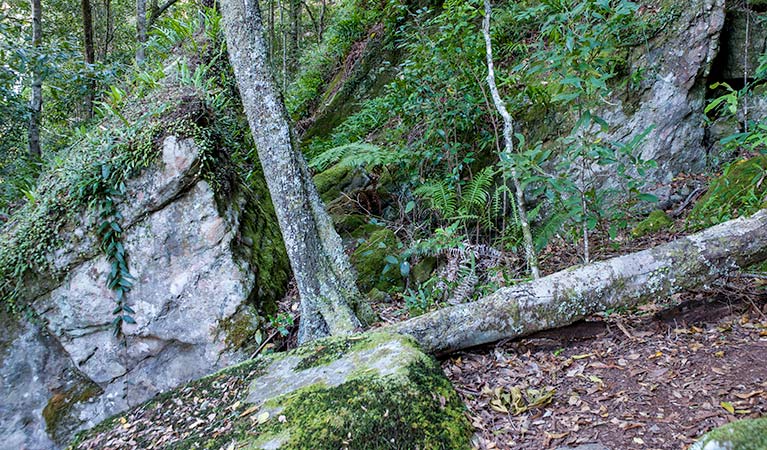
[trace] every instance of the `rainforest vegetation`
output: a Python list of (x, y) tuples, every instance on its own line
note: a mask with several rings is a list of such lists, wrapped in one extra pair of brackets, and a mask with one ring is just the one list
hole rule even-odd
[[(627, 1), (623, 0), (301, 0), (91, 0), (0, 0), (0, 299), (4, 328), (0, 348), (11, 356), (15, 343), (45, 335), (73, 376), (41, 387), (40, 431), (20, 431), (27, 445), (61, 448), (78, 432), (118, 413), (72, 443), (73, 448), (137, 448), (162, 439), (167, 448), (223, 448), (250, 435), (248, 417), (260, 428), (258, 448), (310, 448), (309, 428), (322, 448), (568, 448), (686, 448), (712, 428), (740, 418), (747, 437), (727, 445), (720, 430), (698, 442), (698, 448), (764, 449), (767, 369), (737, 370), (763, 358), (767, 322), (767, 4), (760, 0)], [(272, 390), (291, 383), (268, 378), (296, 360), (290, 371), (337, 363), (360, 378), (324, 381), (327, 389), (280, 398), (272, 409), (251, 409), (237, 396), (249, 389), (243, 381), (263, 377)], [(626, 399), (592, 410), (596, 419), (577, 422), (596, 394), (615, 399), (648, 383), (664, 384), (653, 359), (667, 359), (674, 380), (688, 382), (666, 397), (688, 398), (688, 391), (721, 393), (667, 405), (662, 414)], [(165, 349), (204, 342), (210, 364), (161, 385), (152, 381), (163, 368), (140, 366)], [(147, 371), (134, 383), (150, 387), (122, 406), (81, 413), (135, 366)], [(168, 420), (208, 422), (198, 441), (151, 434), (148, 423)], [(217, 391), (216, 411), (204, 417), (172, 400), (185, 389), (197, 396)], [(382, 369), (368, 355), (397, 366), (397, 387), (359, 374)], [(224, 366), (256, 357), (263, 358), (198, 381), (169, 396), (152, 397)], [(197, 315), (185, 315), (185, 299), (202, 285), (209, 305)], [(135, 431), (136, 447), (99, 441), (122, 427)], [(726, 371), (733, 379), (698, 382), (688, 367)], [(147, 399), (143, 410), (167, 408), (169, 416), (118, 415)], [(120, 363), (121, 370), (99, 380), (88, 364)], [(633, 385), (607, 370), (656, 374)], [(670, 418), (689, 409), (698, 416), (681, 431)], [(28, 379), (7, 357), (2, 376)], [(179, 322), (153, 330), (151, 317), (177, 317)], [(600, 328), (584, 342), (567, 336), (592, 326)], [(103, 332), (101, 344), (73, 344), (87, 335)], [(0, 416), (0, 431), (17, 427), (12, 413)], [(626, 433), (599, 436), (598, 427), (611, 423)], [(380, 349), (392, 347), (404, 356), (392, 363)], [(414, 409), (402, 408), (401, 392), (412, 392)], [(81, 304), (94, 296), (112, 306)], [(368, 411), (364, 405), (380, 397), (387, 400)], [(195, 338), (173, 338), (181, 327)], [(338, 401), (366, 411), (351, 414)], [(365, 441), (380, 428), (385, 439)], [(498, 368), (507, 363), (519, 376)], [(555, 339), (552, 349), (538, 340)]]

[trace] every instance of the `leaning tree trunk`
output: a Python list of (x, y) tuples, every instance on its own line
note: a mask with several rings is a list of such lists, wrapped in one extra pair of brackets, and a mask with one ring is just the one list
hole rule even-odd
[[(42, 67), (40, 66), (42, 58), (35, 57), (35, 62), (32, 66), (32, 80), (30, 106), (30, 112), (28, 128), (28, 150), (31, 157), (36, 158), (41, 155), (40, 138), (40, 125), (42, 113)], [(32, 20), (32, 44), (38, 57), (41, 50), (42, 44), (41, 0), (31, 0)]]
[(576, 268), (568, 269), (527, 283), (501, 289), (479, 301), (442, 309), (393, 326), (393, 330), (414, 337), (426, 351), (440, 354), (505, 339), (523, 336), (537, 331), (564, 326), (598, 312), (621, 306), (631, 306), (648, 299), (667, 296), (685, 289), (704, 285), (718, 278), (767, 259), (767, 208), (748, 218), (740, 218), (654, 248)]
[(230, 60), (234, 70), (242, 100), (278, 219), (301, 299), (301, 317), (298, 341), (303, 342), (329, 334), (344, 334), (352, 332), (361, 325), (349, 305), (360, 297), (351, 266), (343, 250), (340, 238), (336, 232), (312, 181), (306, 162), (299, 150), (290, 129), (287, 115), (269, 66), (260, 13), (257, 0), (221, 0), (221, 7)]

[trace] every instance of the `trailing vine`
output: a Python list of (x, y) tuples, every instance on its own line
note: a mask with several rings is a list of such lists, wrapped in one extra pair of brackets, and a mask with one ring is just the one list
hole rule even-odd
[(134, 279), (128, 268), (125, 248), (123, 242), (123, 229), (120, 224), (123, 218), (117, 207), (117, 200), (125, 195), (125, 186), (122, 174), (114, 169), (110, 162), (104, 162), (99, 167), (99, 171), (87, 183), (82, 185), (79, 193), (82, 197), (95, 199), (98, 204), (98, 224), (97, 233), (100, 239), (100, 248), (110, 263), (110, 271), (107, 276), (107, 287), (115, 293), (116, 306), (112, 313), (114, 317), (112, 324), (115, 336), (122, 335), (122, 323), (135, 324), (135, 320), (131, 314), (135, 314), (134, 310), (126, 304), (126, 295), (132, 288)]

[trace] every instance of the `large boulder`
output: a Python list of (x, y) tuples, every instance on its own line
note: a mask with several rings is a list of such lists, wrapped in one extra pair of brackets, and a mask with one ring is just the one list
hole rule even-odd
[[(608, 141), (627, 142), (654, 126), (639, 149), (640, 156), (646, 160), (655, 160), (658, 166), (644, 177), (662, 198), (669, 194), (667, 186), (678, 173), (699, 173), (706, 167), (705, 114), (707, 83), (712, 64), (718, 53), (720, 35), (725, 19), (725, 0), (694, 0), (683, 5), (671, 2), (659, 2), (659, 13), (669, 17), (663, 28), (648, 42), (642, 42), (633, 50), (629, 60), (631, 72), (643, 74), (637, 88), (628, 98), (614, 99), (617, 105), (604, 110), (600, 115), (610, 126)], [(623, 182), (620, 178), (605, 172), (606, 185)]]
[[(98, 213), (91, 208), (69, 213), (72, 218), (56, 231), (61, 237), (56, 248), (45, 249), (46, 271), (27, 274), (18, 293), (17, 303), (25, 303), (26, 313), (0, 317), (0, 399), (0, 449), (56, 449), (69, 440), (74, 432), (177, 386), (248, 358), (247, 353), (231, 343), (241, 343), (242, 323), (257, 329), (259, 308), (283, 293), (289, 274), (288, 264), (263, 179), (242, 189), (205, 172), (205, 158), (216, 158), (192, 137), (161, 133), (154, 146), (158, 154), (151, 165), (126, 183), (118, 208), (122, 215), (122, 240), (134, 286), (126, 298), (136, 324), (123, 323), (123, 336), (115, 337), (112, 324), (115, 294), (106, 284), (112, 266), (99, 244)], [(23, 219), (15, 219), (4, 232), (2, 244), (10, 247)]]
[(746, 419), (733, 422), (715, 429), (706, 434), (689, 449), (692, 450), (762, 450), (767, 448), (767, 418), (759, 419)]
[(458, 396), (434, 359), (424, 353), (408, 337), (379, 333), (370, 333), (352, 337), (334, 337), (313, 342), (287, 353), (276, 354), (249, 361), (188, 384), (117, 416), (78, 436), (69, 448), (78, 450), (112, 448), (167, 448), (332, 449), (339, 448), (469, 449), (471, 429)]

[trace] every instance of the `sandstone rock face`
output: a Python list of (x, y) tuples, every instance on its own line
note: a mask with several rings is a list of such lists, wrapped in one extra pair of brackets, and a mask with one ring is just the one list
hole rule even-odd
[(111, 265), (98, 249), (91, 225), (93, 218), (84, 215), (81, 226), (72, 231), (72, 240), (51, 256), (53, 268), (66, 274), (63, 281), (31, 302), (37, 318), (29, 323), (14, 324), (12, 319), (3, 318), (2, 361), (0, 368), (0, 436), (0, 449), (54, 449), (67, 442), (75, 430), (87, 427), (173, 387), (242, 360), (244, 355), (226, 348), (224, 324), (257, 292), (255, 269), (234, 254), (241, 217), (234, 208), (237, 198), (221, 213), (212, 188), (198, 176), (200, 163), (197, 146), (192, 139), (177, 139), (171, 135), (163, 141), (161, 161), (127, 184), (128, 192), (123, 204), (124, 244), (135, 281), (126, 301), (134, 311), (135, 325), (124, 325), (125, 340), (114, 337), (111, 323), (115, 295), (105, 284)]
[[(634, 49), (630, 62), (633, 72), (643, 70), (643, 77), (637, 92), (632, 95), (633, 101), (620, 101), (616, 107), (603, 111), (602, 116), (611, 128), (608, 139), (612, 141), (627, 142), (650, 127), (654, 127), (639, 150), (642, 158), (655, 160), (659, 165), (647, 178), (654, 183), (667, 184), (679, 172), (700, 172), (706, 165), (704, 110), (706, 103), (706, 82), (713, 62), (719, 51), (719, 39), (725, 18), (724, 0), (694, 0), (688, 4), (676, 6), (678, 17), (667, 24), (653, 40)], [(658, 193), (663, 197), (669, 193), (661, 189)], [(613, 176), (613, 183), (622, 181)]]

